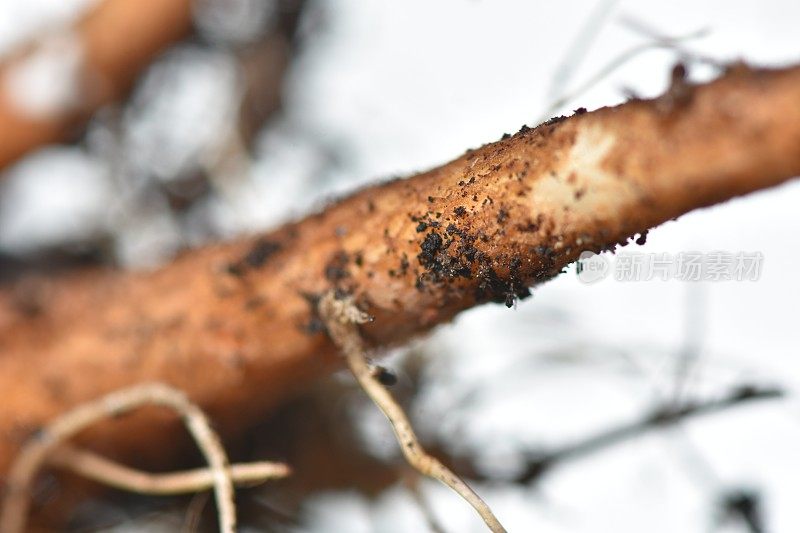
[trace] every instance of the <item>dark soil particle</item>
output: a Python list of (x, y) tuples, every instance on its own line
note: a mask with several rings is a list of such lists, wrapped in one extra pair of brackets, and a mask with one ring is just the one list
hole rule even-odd
[(522, 232), (534, 233), (538, 231), (540, 225), (530, 219), (524, 223), (517, 224), (517, 229)]
[[(465, 240), (458, 246), (452, 255), (447, 253), (454, 243), (452, 238), (445, 241), (442, 236), (435, 232), (427, 234), (420, 246), (421, 251), (417, 257), (420, 264), (426, 271), (417, 281), (417, 288), (421, 290), (425, 287), (425, 281), (440, 283), (459, 277), (470, 277), (471, 270), (468, 262), (463, 259)], [(451, 223), (446, 231), (449, 236), (460, 231)]]
[(439, 286), (449, 283), (459, 278), (472, 279), (476, 282), (475, 289), (475, 299), (480, 302), (497, 302), (512, 307), (517, 300), (529, 297), (530, 292), (524, 281), (527, 275), (522, 271), (523, 260), (517, 257), (493, 258), (476, 248), (475, 243), (479, 240), (484, 241), (488, 240), (484, 234), (471, 234), (468, 227), (460, 227), (454, 223), (449, 223), (446, 228), (444, 234), (429, 232), (420, 244), (420, 251), (417, 258), (424, 272), (418, 276), (415, 287), (422, 292), (430, 285)]
[(638, 238), (635, 239), (636, 244), (640, 245), (644, 245), (646, 243), (648, 232), (648, 230), (646, 230), (640, 234)]
[(428, 223), (424, 221), (420, 221), (415, 230), (419, 233), (424, 232), (428, 227)]
[(301, 293), (301, 295), (308, 304), (310, 313), (310, 316), (307, 322), (299, 324), (299, 329), (308, 335), (312, 336), (325, 331), (326, 329), (323, 321), (318, 314), (318, 306), (321, 296), (313, 293)]
[(551, 248), (547, 246), (540, 246), (542, 245), (534, 247), (534, 252), (538, 255), (546, 258), (550, 258), (555, 255), (555, 251)]
[(245, 270), (240, 263), (229, 263), (225, 269), (227, 273), (233, 276), (239, 277), (244, 275)]
[(687, 73), (685, 65), (678, 63), (673, 68), (671, 75), (670, 84), (666, 92), (656, 100), (656, 108), (663, 113), (669, 116), (676, 112), (681, 110), (686, 107), (692, 102), (694, 89), (692, 85), (687, 79)]
[(282, 248), (280, 243), (266, 239), (259, 239), (241, 260), (232, 263), (228, 265), (227, 270), (231, 275), (242, 276), (248, 268), (261, 268), (268, 260), (268, 259)]
[(397, 382), (397, 377), (395, 373), (384, 367), (376, 365), (373, 369), (373, 375), (382, 385), (387, 386), (394, 386)]
[(407, 255), (404, 252), (402, 258), (401, 256), (400, 267), (400, 273), (404, 275), (407, 271), (410, 265)]
[(509, 216), (508, 212), (504, 209), (502, 208), (498, 211), (497, 218), (497, 223), (502, 225)]
[(559, 116), (553, 117), (544, 122), (542, 125), (547, 126), (554, 125), (566, 120), (566, 116), (560, 115), (562, 116)]
[(324, 272), (327, 279), (332, 282), (335, 283), (344, 279), (350, 276), (350, 274), (347, 269), (347, 266), (349, 262), (349, 255), (344, 251), (337, 251), (326, 265)]
[(280, 243), (264, 239), (260, 239), (246, 255), (244, 258), (244, 262), (250, 267), (257, 268), (263, 266), (270, 257), (281, 249)]
[(530, 289), (524, 285), (520, 278), (519, 265), (519, 260), (515, 259), (509, 265), (509, 274), (508, 279), (502, 279), (491, 266), (483, 266), (479, 269), (478, 276), (480, 281), (475, 292), (475, 297), (477, 301), (488, 301), (496, 303), (503, 303), (506, 307), (511, 308), (517, 300), (523, 300), (531, 296)]
[(338, 287), (334, 289), (334, 297), (339, 300), (342, 300), (352, 295), (352, 291), (350, 290), (339, 287)]
[(427, 266), (433, 263), (435, 259), (435, 256), (442, 246), (443, 241), (441, 236), (437, 232), (433, 231), (427, 234), (421, 245), (421, 251), (418, 257), (421, 265)]
[(309, 320), (302, 328), (303, 331), (309, 335), (315, 335), (321, 333), (325, 331), (325, 327), (324, 323), (321, 318), (317, 316), (312, 316)]
[(463, 206), (459, 206), (454, 209), (454, 214), (458, 217), (462, 217), (466, 216), (467, 212), (467, 209)]

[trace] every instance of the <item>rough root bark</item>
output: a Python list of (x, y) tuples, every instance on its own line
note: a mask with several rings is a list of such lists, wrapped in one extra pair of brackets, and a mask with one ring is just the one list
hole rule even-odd
[[(694, 87), (679, 81), (661, 98), (554, 119), (474, 150), (441, 167), (410, 178), (369, 187), (330, 205), (326, 210), (262, 236), (188, 252), (160, 270), (151, 273), (89, 272), (63, 279), (33, 281), (0, 290), (0, 385), (4, 403), (0, 416), (0, 473), (4, 472), (27, 436), (71, 406), (141, 381), (164, 381), (185, 392), (228, 432), (246, 427), (293, 391), (341, 364), (315, 313), (317, 299), (331, 288), (352, 295), (357, 305), (376, 318), (361, 331), (370, 346), (395, 345), (452, 318), (457, 312), (486, 301), (509, 303), (528, 295), (527, 287), (551, 279), (584, 250), (601, 251), (689, 211), (788, 180), (800, 172), (800, 67), (769, 71), (737, 66), (709, 85)], [(120, 456), (146, 442), (168, 443), (178, 425), (174, 419), (145, 411), (123, 422), (110, 422), (84, 435), (94, 449)]]

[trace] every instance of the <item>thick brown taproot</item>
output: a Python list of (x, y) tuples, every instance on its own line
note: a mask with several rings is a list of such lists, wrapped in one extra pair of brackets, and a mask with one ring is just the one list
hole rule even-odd
[[(207, 410), (224, 432), (235, 432), (253, 423), (293, 392), (341, 364), (315, 316), (315, 298), (332, 287), (355, 294), (360, 307), (376, 317), (362, 332), (373, 346), (395, 345), (446, 321), (460, 311), (486, 301), (510, 302), (527, 294), (527, 287), (551, 278), (584, 250), (601, 250), (691, 210), (781, 183), (800, 173), (800, 67), (769, 71), (739, 66), (708, 85), (690, 87), (678, 82), (659, 100), (637, 101), (553, 121), (466, 153), (453, 162), (413, 177), (367, 188), (334, 203), (321, 212), (267, 234), (186, 252), (164, 268), (151, 273), (89, 272), (67, 278), (31, 281), (0, 290), (0, 472), (5, 472), (23, 440), (67, 408), (133, 383), (157, 379), (178, 387)], [(100, 426), (83, 439), (94, 448), (119, 456), (135, 450), (141, 460), (168, 452), (176, 423), (166, 414), (151, 411)]]

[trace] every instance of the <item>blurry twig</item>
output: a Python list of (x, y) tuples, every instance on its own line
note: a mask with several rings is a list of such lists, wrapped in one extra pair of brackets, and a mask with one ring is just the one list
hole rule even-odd
[(720, 502), (721, 510), (724, 514), (723, 518), (740, 519), (751, 533), (762, 533), (765, 531), (763, 515), (762, 500), (761, 495), (757, 492), (746, 489), (740, 489), (731, 491), (723, 495)]
[(26, 444), (11, 467), (7, 482), (7, 490), (0, 512), (0, 533), (15, 533), (24, 531), (29, 507), (29, 495), (35, 475), (55, 449), (87, 427), (103, 419), (120, 415), (145, 405), (157, 405), (167, 407), (179, 413), (210, 466), (210, 475), (214, 487), (220, 522), (220, 531), (230, 533), (235, 530), (236, 517), (232, 477), (226, 454), (215, 432), (211, 429), (209, 421), (200, 409), (189, 401), (184, 394), (163, 384), (154, 383), (136, 386), (115, 392), (99, 399), (79, 406), (60, 417), (39, 432), (35, 438)]
[(563, 93), (566, 86), (570, 81), (580, 63), (584, 59), (589, 48), (596, 38), (618, 1), (619, 0), (600, 0), (589, 15), (554, 72), (547, 93), (547, 98), (550, 102), (555, 100)]
[(318, 310), (332, 340), (343, 353), (354, 376), (364, 390), (381, 410), (390, 422), (406, 459), (420, 473), (438, 480), (448, 486), (465, 499), (479, 514), (491, 531), (498, 532), (506, 531), (488, 506), (466, 483), (434, 457), (428, 454), (421, 446), (406, 414), (376, 377), (365, 356), (363, 342), (356, 325), (369, 321), (370, 317), (356, 307), (352, 297), (337, 298), (335, 291), (330, 291), (320, 300)]
[[(663, 33), (640, 19), (629, 14), (620, 16), (619, 22), (622, 26), (645, 37), (658, 41), (674, 41), (673, 48), (676, 51), (685, 59), (690, 59), (710, 65), (720, 69), (724, 69), (726, 65), (722, 62), (710, 56), (704, 55), (692, 50), (687, 49), (682, 43), (685, 41), (695, 37), (675, 38)], [(694, 33), (698, 37), (706, 36), (710, 30), (706, 27)]]
[(580, 96), (614, 71), (642, 53), (654, 49), (667, 49), (678, 50), (677, 45), (684, 41), (705, 36), (708, 32), (705, 28), (679, 37), (654, 36), (654, 41), (641, 44), (624, 51), (606, 64), (576, 88), (551, 102), (546, 106), (545, 111), (536, 121), (541, 122), (546, 120), (560, 108), (570, 101)]
[(601, 432), (578, 442), (541, 455), (529, 462), (525, 471), (513, 480), (519, 483), (528, 483), (536, 480), (557, 463), (580, 456), (586, 455), (619, 443), (651, 430), (676, 424), (688, 417), (711, 414), (752, 401), (781, 398), (785, 395), (781, 389), (772, 387), (758, 388), (751, 386), (741, 386), (728, 395), (721, 398), (704, 402), (691, 402), (679, 407), (669, 405), (657, 409), (642, 419)]
[(442, 442), (434, 442), (433, 447), (452, 462), (458, 464), (466, 477), (480, 480), (526, 484), (538, 481), (544, 474), (565, 461), (597, 452), (656, 429), (677, 425), (686, 418), (712, 414), (753, 401), (775, 399), (784, 397), (784, 390), (774, 387), (757, 387), (744, 384), (721, 398), (700, 402), (686, 402), (681, 407), (670, 402), (656, 409), (639, 420), (608, 429), (578, 441), (547, 452), (531, 454), (525, 469), (519, 474), (511, 478), (487, 476), (480, 473), (469, 457), (449, 455)]
[[(104, 105), (122, 98), (145, 67), (167, 47), (189, 33), (191, 26), (191, 0), (103, 0), (70, 28), (45, 36), (0, 64), (0, 169), (39, 146), (63, 140), (74, 134), (75, 127), (83, 123), (90, 114)], [(54, 82), (76, 98), (53, 98), (45, 105), (28, 100), (24, 84), (20, 86), (32, 64), (41, 57), (50, 57), (55, 51), (59, 54), (57, 58), (61, 70), (51, 68), (50, 77), (59, 77)], [(81, 51), (72, 57), (66, 52), (71, 49)], [(62, 70), (69, 71), (69, 75), (60, 75)]]

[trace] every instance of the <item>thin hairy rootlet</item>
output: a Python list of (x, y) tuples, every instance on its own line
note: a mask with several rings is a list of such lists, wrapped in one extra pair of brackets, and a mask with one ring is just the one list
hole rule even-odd
[[(0, 389), (4, 394), (0, 416), (0, 473), (4, 472), (26, 438), (67, 408), (142, 381), (162, 381), (186, 392), (229, 436), (258, 420), (265, 412), (318, 376), (342, 365), (315, 312), (318, 298), (332, 288), (353, 295), (357, 305), (376, 319), (360, 330), (370, 348), (397, 344), (450, 319), (460, 311), (483, 302), (510, 303), (529, 294), (527, 287), (551, 279), (584, 250), (605, 250), (633, 235), (692, 210), (786, 181), (800, 172), (800, 67), (768, 71), (736, 66), (712, 83), (694, 88), (677, 80), (662, 97), (552, 120), (467, 152), (449, 164), (413, 177), (369, 187), (332, 204), (323, 211), (264, 235), (189, 251), (155, 273), (92, 271), (58, 279), (19, 281), (0, 290)], [(164, 461), (180, 440), (176, 418), (147, 410), (120, 421), (109, 421), (81, 435), (80, 444), (120, 460), (135, 452), (140, 466)]]
[(146, 405), (168, 407), (182, 419), (209, 464), (218, 509), (221, 533), (234, 533), (236, 525), (236, 514), (232, 476), (226, 453), (206, 416), (179, 391), (163, 384), (151, 383), (120, 390), (98, 399), (81, 405), (61, 415), (42, 429), (26, 443), (12, 465), (5, 481), (5, 491), (0, 509), (0, 533), (18, 533), (26, 530), (26, 523), (36, 475), (52, 453), (56, 452), (59, 446), (90, 426), (104, 419), (115, 417)]
[(491, 509), (477, 493), (458, 476), (432, 455), (428, 454), (422, 447), (405, 412), (374, 373), (374, 368), (368, 361), (364, 344), (359, 331), (359, 325), (370, 321), (371, 317), (356, 307), (353, 296), (338, 295), (336, 290), (331, 290), (321, 297), (318, 308), (320, 316), (330, 337), (341, 351), (353, 375), (363, 390), (383, 413), (391, 424), (399, 445), (408, 463), (421, 474), (440, 481), (458, 494), (475, 509), (490, 531), (497, 533), (505, 533), (505, 529), (493, 513)]

